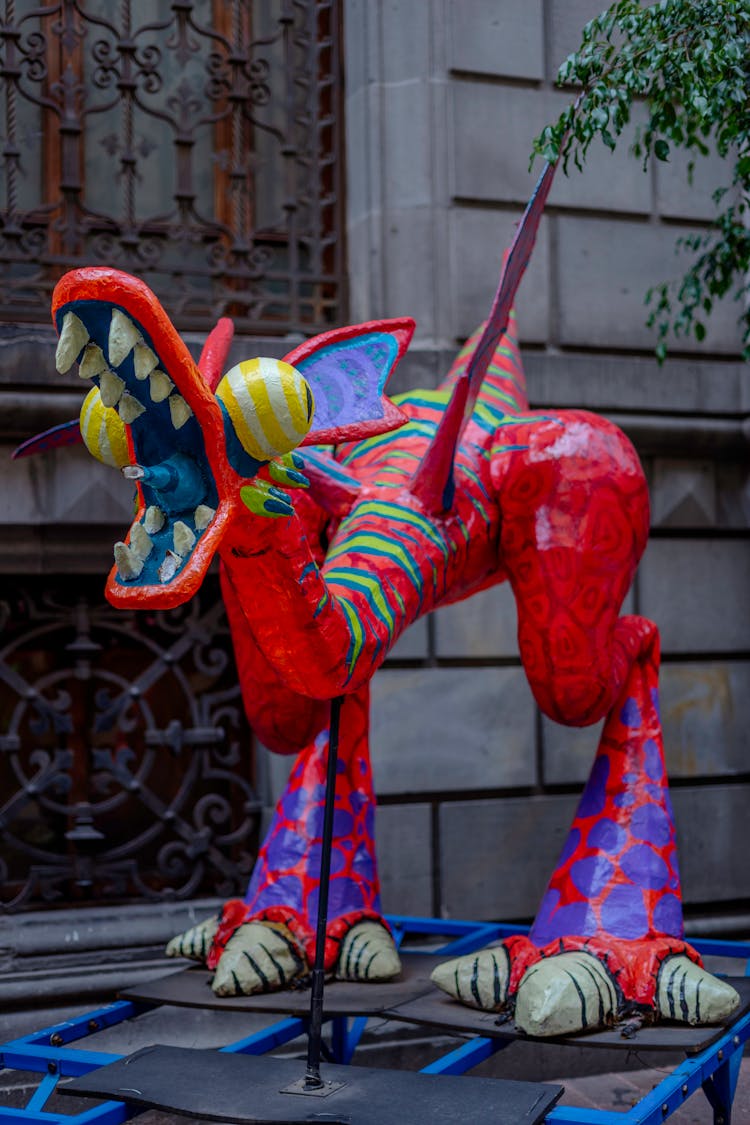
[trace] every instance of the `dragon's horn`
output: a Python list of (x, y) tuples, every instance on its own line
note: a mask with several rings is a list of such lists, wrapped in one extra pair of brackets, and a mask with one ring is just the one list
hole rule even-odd
[(518, 227), (510, 248), (504, 258), (499, 283), (485, 328), (464, 370), (455, 384), (448, 405), (429, 447), (411, 481), (410, 492), (421, 501), (425, 508), (434, 513), (451, 509), (454, 492), (454, 465), (456, 452), (464, 429), (470, 418), (491, 358), (507, 326), (516, 293), (531, 256), (539, 224), (554, 176), (556, 165), (547, 163), (544, 168)]

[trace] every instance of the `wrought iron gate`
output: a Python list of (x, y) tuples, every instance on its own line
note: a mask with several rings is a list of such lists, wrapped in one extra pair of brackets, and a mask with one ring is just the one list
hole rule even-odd
[(0, 265), (0, 320), (48, 320), (49, 293), (64, 270), (83, 265), (112, 264), (146, 279), (160, 295), (179, 328), (203, 329), (221, 315), (231, 315), (242, 332), (317, 331), (344, 320), (343, 152), (340, 0), (99, 0), (63, 0), (41, 5), (34, 0), (0, 0)]
[(178, 898), (202, 894), (232, 895), (243, 890), (255, 851), (258, 804), (253, 790), (251, 737), (242, 709), (226, 623), (216, 581), (210, 578), (190, 605), (164, 613), (115, 611), (98, 598), (99, 580), (75, 578), (16, 581), (3, 578), (0, 609), (0, 910), (59, 902)]

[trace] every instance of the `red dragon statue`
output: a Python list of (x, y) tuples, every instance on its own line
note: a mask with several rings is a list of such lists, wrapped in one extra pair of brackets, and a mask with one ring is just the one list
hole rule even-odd
[[(93, 382), (79, 421), (33, 441), (25, 451), (82, 437), (95, 456), (122, 469), (136, 484), (139, 506), (106, 585), (113, 605), (162, 608), (182, 603), (197, 589), (215, 552), (221, 557), (221, 580), (247, 713), (256, 735), (274, 752), (298, 755), (244, 897), (170, 943), (168, 952), (207, 961), (218, 994), (275, 990), (310, 970), (315, 933), (330, 700), (343, 695), (326, 952), (326, 967), (346, 980), (383, 980), (399, 973), (398, 953), (380, 911), (368, 731), (370, 680), (402, 632), (421, 615), (500, 582), (510, 581), (517, 605), (520, 656), (534, 695), (543, 713), (559, 723), (581, 727), (606, 719), (588, 784), (531, 931), (438, 968), (434, 982), (459, 1001), (490, 1011), (508, 1011), (528, 1034), (549, 1035), (606, 1025), (624, 1017), (710, 1022), (728, 1015), (739, 999), (732, 988), (708, 974), (684, 938), (679, 875), (658, 708), (659, 637), (655, 624), (639, 616), (618, 616), (648, 536), (649, 510), (645, 476), (631, 444), (612, 423), (584, 411), (529, 411), (510, 305), (531, 249), (553, 170), (547, 168), (507, 258), (489, 321), (467, 342), (440, 388), (385, 398), (384, 384), (408, 345), (414, 324), (410, 320), (380, 321), (333, 331), (308, 341), (280, 361), (247, 360), (219, 379), (232, 328), (220, 321), (197, 365), (147, 286), (115, 270), (94, 267), (69, 274), (57, 285), (53, 306), (59, 371), (79, 363), (81, 376)], [(503, 855), (497, 862), (523, 864), (524, 856)]]

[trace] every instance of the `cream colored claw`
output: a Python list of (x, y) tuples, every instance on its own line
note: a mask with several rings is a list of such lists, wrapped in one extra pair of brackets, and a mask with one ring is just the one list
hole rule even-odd
[(675, 1020), (693, 1025), (720, 1022), (732, 1013), (740, 1003), (740, 997), (732, 986), (709, 973), (681, 953), (666, 958), (659, 970), (655, 1000), (658, 1013), (664, 1019)]
[(133, 322), (123, 313), (118, 309), (112, 309), (108, 340), (108, 355), (110, 366), (119, 366), (141, 339), (140, 333)]
[(252, 922), (240, 926), (227, 943), (217, 966), (212, 984), (214, 993), (221, 996), (246, 995), (279, 990), (307, 971), (307, 963), (287, 928), (279, 924)]
[(143, 569), (143, 561), (130, 546), (121, 541), (114, 544), (114, 557), (118, 572), (121, 578), (125, 580), (131, 580), (139, 577)]
[(183, 933), (171, 939), (164, 950), (167, 957), (182, 957), (203, 962), (206, 958), (219, 923), (218, 917), (214, 916), (190, 928)]
[(71, 310), (64, 314), (62, 327), (56, 350), (55, 360), (57, 371), (62, 374), (68, 371), (90, 338), (88, 331), (83, 323)]
[(573, 1034), (582, 1030), (601, 1028), (611, 1025), (616, 1017), (618, 1002), (615, 985), (604, 965), (592, 954), (582, 951), (562, 953), (539, 961), (527, 969), (520, 983), (516, 997), (515, 1023), (517, 1028), (529, 1035), (544, 1037)]
[(457, 958), (437, 966), (430, 976), (437, 987), (465, 1005), (487, 1011), (500, 1011), (506, 1004), (510, 974), (510, 961), (507, 949), (503, 945)]
[(342, 980), (372, 982), (389, 980), (397, 976), (401, 970), (401, 963), (392, 937), (383, 925), (373, 920), (365, 920), (352, 927), (346, 934), (341, 943), (339, 956), (336, 968), (336, 977)]

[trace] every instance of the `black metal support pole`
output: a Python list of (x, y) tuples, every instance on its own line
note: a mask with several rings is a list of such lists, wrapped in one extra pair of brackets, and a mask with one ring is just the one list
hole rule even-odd
[(324, 962), (334, 813), (340, 717), (343, 697), (336, 697), (331, 703), (324, 814), (316, 939), (315, 963), (312, 975), (312, 983), (308, 1043), (307, 1066), (305, 1077), (305, 1088), (309, 1090), (318, 1089), (324, 1085), (320, 1075), (324, 982)]

